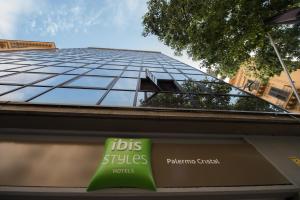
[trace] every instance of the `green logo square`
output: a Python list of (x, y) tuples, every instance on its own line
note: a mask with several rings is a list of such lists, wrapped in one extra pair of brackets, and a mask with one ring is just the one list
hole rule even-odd
[(155, 190), (156, 188), (154, 180), (152, 175), (151, 162), (151, 143), (150, 139), (139, 139), (117, 138), (108, 138), (105, 143), (105, 148), (103, 158), (100, 164), (87, 189), (87, 191), (91, 191), (106, 188), (118, 188), (122, 187), (133, 188), (142, 188), (146, 189)]

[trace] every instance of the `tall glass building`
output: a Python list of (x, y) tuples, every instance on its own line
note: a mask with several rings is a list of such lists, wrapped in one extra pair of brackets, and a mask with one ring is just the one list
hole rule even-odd
[[(101, 197), (109, 199), (117, 198), (180, 198), (184, 195), (192, 199), (201, 197), (206, 199), (227, 197), (234, 199), (248, 198), (273, 199), (296, 198), (300, 189), (300, 136), (300, 118), (276, 106), (226, 83), (201, 71), (158, 52), (99, 48), (76, 48), (72, 49), (37, 50), (0, 52), (0, 195), (6, 198), (40, 197), (52, 199), (62, 199), (67, 196), (80, 199)], [(154, 192), (118, 188), (90, 193), (84, 191), (101, 158), (104, 140), (110, 137), (133, 138), (150, 138), (153, 142), (153, 149), (152, 153), (154, 178), (158, 189)], [(222, 160), (219, 167), (205, 168), (194, 168), (163, 165), (166, 159), (182, 159), (194, 155), (193, 159), (199, 159), (211, 154), (211, 158)], [(190, 181), (194, 177), (196, 181)]]

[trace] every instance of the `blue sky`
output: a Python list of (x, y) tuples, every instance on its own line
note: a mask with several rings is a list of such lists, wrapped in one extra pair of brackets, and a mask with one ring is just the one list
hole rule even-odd
[(198, 62), (194, 62), (185, 54), (180, 57), (174, 56), (173, 51), (158, 40), (155, 36), (145, 37), (142, 36), (143, 27), (142, 24), (142, 17), (147, 10), (147, 0), (0, 0), (1, 11), (0, 14), (0, 38), (5, 39), (16, 39), (42, 41), (54, 41), (58, 48), (85, 47), (95, 46), (96, 47), (137, 49), (160, 51), (165, 54), (173, 57), (195, 67), (199, 66)]

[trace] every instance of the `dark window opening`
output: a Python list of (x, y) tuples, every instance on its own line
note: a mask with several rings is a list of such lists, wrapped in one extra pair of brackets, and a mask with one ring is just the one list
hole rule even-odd
[(158, 85), (161, 89), (163, 91), (175, 92), (179, 92), (179, 90), (177, 86), (176, 85), (173, 80), (158, 80)]
[(141, 79), (140, 84), (140, 90), (143, 91), (151, 91), (158, 92), (159, 90), (159, 89), (151, 80), (147, 79)]
[(158, 80), (157, 83), (158, 86), (155, 85), (151, 80), (147, 79), (141, 79), (140, 84), (140, 91), (145, 91), (160, 92), (158, 91), (167, 92), (178, 92), (180, 91), (176, 84), (175, 84), (174, 80)]
[(251, 80), (248, 80), (246, 84), (244, 85), (244, 89), (246, 89), (246, 88), (250, 91), (257, 90), (259, 87), (259, 82)]
[(286, 101), (288, 98), (290, 94), (290, 92), (283, 90), (273, 87), (272, 86), (269, 92), (269, 95), (273, 97), (277, 98), (283, 101)]

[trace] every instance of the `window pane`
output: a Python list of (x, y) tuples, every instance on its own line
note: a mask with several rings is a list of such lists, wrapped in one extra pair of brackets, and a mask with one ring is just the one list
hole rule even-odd
[(172, 79), (170, 75), (167, 73), (161, 73), (153, 72), (153, 73), (157, 79), (170, 79), (168, 80)]
[(96, 69), (86, 74), (90, 75), (94, 75), (107, 76), (118, 76), (120, 75), (122, 71), (120, 70), (114, 70), (100, 69)]
[(168, 72), (173, 73), (181, 73), (176, 69), (166, 69)]
[(75, 77), (74, 75), (60, 75), (56, 76), (52, 78), (36, 83), (35, 85), (48, 86), (56, 86), (71, 79)]
[(122, 75), (122, 77), (129, 77), (138, 78), (139, 74), (139, 72), (137, 71), (125, 71)]
[(127, 65), (129, 64), (125, 62), (121, 62), (113, 61), (114, 62), (110, 62), (106, 64), (117, 65)]
[(236, 88), (232, 87), (231, 88), (228, 94), (237, 95), (241, 95), (248, 96), (250, 95), (245, 92)]
[(218, 80), (210, 76), (200, 75), (186, 75), (193, 80), (198, 81), (212, 82), (216, 82), (214, 81), (218, 82)]
[(0, 77), (3, 76), (8, 75), (13, 73), (15, 72), (0, 72)]
[(272, 96), (273, 97), (280, 99), (278, 100), (286, 101), (290, 95), (290, 91), (283, 90), (275, 87), (271, 87), (271, 89), (269, 91), (268, 95)]
[(69, 86), (90, 87), (94, 87), (107, 88), (107, 86), (111, 83), (114, 78), (106, 77), (94, 77), (84, 76), (77, 79), (67, 84)]
[(100, 66), (100, 64), (87, 64), (89, 65), (85, 65), (84, 67), (89, 68), (96, 68)]
[(139, 71), (140, 69), (140, 67), (130, 66), (129, 67), (128, 65), (127, 70), (132, 70)]
[(189, 78), (186, 77), (182, 74), (171, 74), (174, 78), (176, 80), (185, 80)]
[(20, 61), (16, 63), (19, 64), (28, 64), (33, 65), (42, 63), (45, 61), (36, 61), (32, 60), (29, 60), (25, 61)]
[(203, 73), (197, 70), (186, 70), (182, 69), (181, 71), (184, 73), (189, 74), (203, 74)]
[(132, 66), (135, 67), (139, 67), (143, 65), (140, 63), (130, 63), (130, 67)]
[(153, 67), (154, 68), (158, 68), (162, 66), (158, 64), (144, 63), (143, 62), (143, 66), (145, 66), (145, 68)]
[[(59, 62), (46, 62), (38, 65), (43, 65), (50, 66), (60, 64)], [(46, 60), (45, 59), (45, 61), (46, 61)]]
[(92, 70), (88, 68), (79, 68), (77, 69), (76, 69), (66, 73), (67, 74), (82, 74), (86, 72)]
[(23, 67), (12, 69), (8, 70), (10, 71), (25, 71), (34, 69), (39, 68), (41, 68), (41, 66), (25, 66), (27, 67)]
[(138, 92), (137, 100), (136, 105), (137, 106), (144, 106), (142, 105), (147, 104), (146, 102), (156, 93), (152, 92)]
[(52, 90), (30, 101), (30, 102), (37, 103), (45, 103), (60, 104), (81, 105), (96, 105), (96, 104), (102, 96), (104, 94), (105, 90), (80, 89), (60, 88), (56, 88)]
[(0, 70), (6, 70), (15, 68), (24, 67), (24, 65), (20, 65), (10, 64), (0, 64)]
[(32, 83), (38, 80), (43, 79), (50, 76), (50, 75), (45, 74), (41, 74), (25, 73), (19, 73), (21, 74), (17, 74), (1, 78), (0, 79), (0, 83), (4, 83), (21, 84), (27, 84)]
[(114, 86), (113, 89), (121, 89), (132, 90), (136, 90), (138, 79), (124, 78), (120, 78)]
[(17, 88), (21, 86), (17, 86), (5, 85), (0, 85), (0, 94), (2, 94), (9, 91)]
[(141, 72), (140, 77), (141, 78), (146, 78), (146, 73), (145, 72)]
[(162, 69), (164, 68), (152, 68), (146, 67), (145, 66), (144, 71), (147, 69), (152, 72), (166, 72)]
[(85, 65), (84, 63), (62, 63), (58, 65), (54, 65), (56, 66), (69, 67), (81, 67)]
[(101, 68), (112, 69), (117, 69), (122, 70), (126, 67), (124, 66), (110, 65), (104, 65), (102, 66), (101, 67)]
[(75, 68), (65, 67), (46, 67), (42, 68), (29, 71), (31, 72), (37, 72), (52, 73), (62, 73), (73, 69)]
[(106, 97), (104, 99), (101, 104), (102, 105), (123, 106), (133, 106), (134, 99), (135, 93), (136, 92), (124, 91), (110, 91)]
[(33, 87), (29, 86), (31, 87), (26, 87), (15, 91), (4, 95), (2, 96), (0, 96), (0, 101), (25, 101), (47, 90), (49, 88), (45, 87)]

